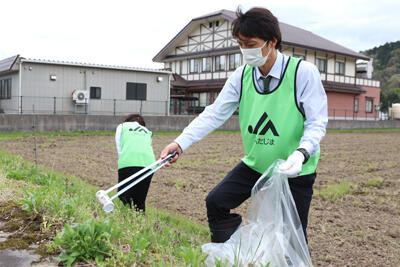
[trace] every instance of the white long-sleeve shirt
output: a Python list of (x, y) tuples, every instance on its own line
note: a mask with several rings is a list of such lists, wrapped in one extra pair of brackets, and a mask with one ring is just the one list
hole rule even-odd
[(116, 146), (118, 154), (119, 157), (121, 153), (121, 142), (122, 128), (122, 124), (119, 124), (116, 129), (115, 138)]
[[(319, 148), (319, 144), (326, 132), (326, 126), (328, 121), (327, 110), (327, 97), (321, 81), (320, 74), (315, 65), (306, 61), (301, 61), (297, 71), (296, 82), (298, 107), (303, 107), (305, 116), (304, 129), (304, 134), (300, 141), (299, 148), (303, 148), (307, 150), (310, 155), (315, 155)], [(206, 136), (214, 130), (222, 125), (225, 121), (229, 119), (239, 106), (242, 75), (244, 66), (241, 66), (229, 77), (220, 93), (214, 103), (206, 107), (204, 111), (185, 128), (181, 134), (174, 140), (179, 144), (183, 151)], [(280, 53), (277, 49), (277, 57), (275, 62), (268, 75), (272, 77), (270, 83), (270, 89), (273, 90), (279, 83), (280, 79), (289, 57)], [(262, 75), (257, 67), (254, 73), (258, 91), (263, 92), (263, 86)]]

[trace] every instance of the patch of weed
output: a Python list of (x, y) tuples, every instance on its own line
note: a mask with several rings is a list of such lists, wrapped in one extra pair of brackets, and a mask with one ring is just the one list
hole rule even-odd
[(368, 187), (382, 188), (384, 183), (384, 181), (382, 177), (375, 177), (377, 178), (373, 178), (362, 184), (365, 186)]
[(346, 195), (350, 195), (354, 193), (354, 192), (357, 187), (357, 185), (348, 181), (344, 181), (336, 184), (330, 184), (320, 190), (315, 190), (316, 192), (315, 193), (316, 195), (320, 195), (323, 199), (331, 201), (336, 201)]

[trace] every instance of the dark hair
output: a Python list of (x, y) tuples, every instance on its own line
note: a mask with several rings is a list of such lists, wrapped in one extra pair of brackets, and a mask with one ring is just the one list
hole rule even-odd
[(140, 125), (145, 126), (145, 122), (143, 118), (143, 117), (138, 114), (130, 114), (125, 118), (124, 122), (138, 122)]
[(268, 9), (262, 8), (253, 8), (244, 13), (241, 10), (239, 6), (236, 12), (237, 17), (232, 23), (232, 36), (239, 39), (239, 35), (249, 38), (255, 37), (260, 38), (266, 41), (270, 41), (276, 38), (277, 40), (276, 49), (281, 49), (281, 34), (278, 20)]

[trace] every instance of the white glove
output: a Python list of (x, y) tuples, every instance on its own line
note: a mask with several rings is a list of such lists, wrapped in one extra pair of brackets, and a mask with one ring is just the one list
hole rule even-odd
[(304, 156), (302, 152), (296, 150), (290, 155), (286, 161), (279, 166), (279, 172), (290, 177), (290, 178), (295, 177), (301, 172), (304, 159)]

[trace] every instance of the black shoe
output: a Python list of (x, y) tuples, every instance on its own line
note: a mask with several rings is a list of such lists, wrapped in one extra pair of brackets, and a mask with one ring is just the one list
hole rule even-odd
[(209, 222), (209, 224), (211, 235), (211, 242), (216, 243), (223, 243), (229, 239), (230, 237), (236, 230), (239, 226), (241, 224), (242, 220), (241, 216), (238, 214), (229, 214), (232, 216), (227, 219), (222, 220), (215, 222)]

